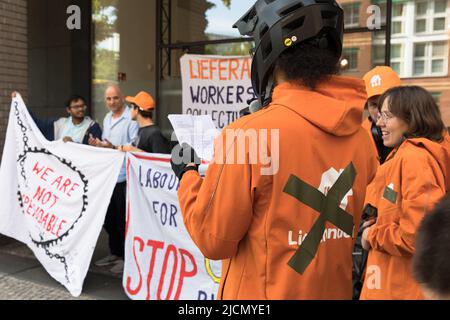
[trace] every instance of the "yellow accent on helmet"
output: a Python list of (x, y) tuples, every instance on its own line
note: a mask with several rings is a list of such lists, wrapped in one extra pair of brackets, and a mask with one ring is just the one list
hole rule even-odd
[(293, 42), (292, 39), (288, 38), (286, 38), (284, 42), (284, 44), (287, 48), (288, 47), (292, 46)]

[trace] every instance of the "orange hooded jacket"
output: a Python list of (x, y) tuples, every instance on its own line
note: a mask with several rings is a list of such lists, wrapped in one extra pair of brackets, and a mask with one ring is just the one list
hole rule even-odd
[[(354, 242), (351, 235), (356, 236), (363, 207), (366, 187), (375, 174), (378, 163), (367, 134), (361, 126), (363, 108), (366, 98), (364, 84), (361, 80), (333, 76), (330, 81), (322, 84), (314, 91), (288, 83), (279, 84), (274, 90), (272, 103), (266, 108), (243, 118), (230, 125), (216, 141), (215, 154), (203, 180), (197, 172), (188, 171), (182, 179), (178, 193), (185, 224), (193, 240), (205, 256), (214, 260), (224, 260), (219, 295), (219, 299), (352, 299), (352, 250)], [(264, 137), (263, 130), (278, 130), (279, 140), (275, 135), (268, 139), (268, 149), (272, 158), (276, 158), (276, 143), (279, 142), (279, 169), (272, 175), (263, 175), (263, 161), (251, 164), (249, 139), (245, 144), (245, 161), (240, 164), (230, 164), (231, 151), (238, 152), (236, 140), (226, 149), (225, 137), (233, 129), (242, 129), (251, 136), (255, 128), (258, 138)], [(319, 243), (316, 255), (314, 249), (300, 248), (302, 256), (292, 264), (301, 274), (288, 264), (295, 255), (300, 243), (308, 243), (313, 237), (304, 237), (309, 233), (316, 236)], [(336, 181), (341, 172), (352, 164), (357, 174), (349, 192), (342, 185), (346, 181)], [(347, 234), (330, 222), (321, 219), (338, 210), (343, 209), (337, 215), (327, 218), (341, 226), (345, 223)], [(326, 192), (334, 185), (340, 185), (332, 191)], [(312, 231), (313, 225), (318, 226), (318, 231)], [(217, 150), (225, 150), (222, 157)], [(315, 257), (308, 260), (308, 253)], [(325, 198), (324, 194), (330, 193), (329, 198)]]
[(376, 299), (384, 300), (399, 299), (405, 299), (410, 300), (423, 298), (419, 285), (413, 278), (412, 269), (412, 258), (415, 251), (415, 240), (416, 232), (424, 216), (450, 189), (450, 140), (449, 135), (445, 134), (444, 141), (439, 143), (423, 138), (410, 139), (403, 142), (399, 148), (391, 153), (387, 160), (379, 169), (373, 181), (367, 189), (366, 202), (378, 209), (378, 217), (376, 223), (368, 233), (368, 240), (372, 248), (369, 252), (365, 280), (361, 295), (361, 300)]

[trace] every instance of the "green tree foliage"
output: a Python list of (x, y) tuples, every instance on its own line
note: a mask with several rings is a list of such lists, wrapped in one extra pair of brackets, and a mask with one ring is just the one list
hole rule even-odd
[[(116, 29), (117, 13), (117, 8), (118, 0), (93, 0), (93, 21), (95, 25), (95, 39), (97, 43), (99, 43), (106, 39), (110, 38)], [(109, 9), (107, 13), (105, 9)]]
[(233, 43), (213, 45), (207, 45), (205, 48), (205, 54), (215, 55), (234, 56), (247, 55), (249, 54), (249, 50), (252, 48), (253, 44), (249, 42), (240, 42), (236, 43)]
[(98, 81), (105, 81), (112, 80), (116, 79), (118, 70), (118, 58), (116, 53), (110, 50), (103, 49), (97, 48), (95, 52), (95, 64), (94, 69), (95, 79)]

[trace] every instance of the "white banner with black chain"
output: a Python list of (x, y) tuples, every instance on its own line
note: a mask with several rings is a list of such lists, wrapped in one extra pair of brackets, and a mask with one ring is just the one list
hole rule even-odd
[(83, 145), (58, 141), (49, 142), (45, 139), (32, 119), (20, 95), (16, 95), (12, 102), (3, 155), (0, 170), (0, 233), (18, 240), (28, 245), (50, 275), (68, 289), (73, 296), (79, 296), (104, 220), (109, 202), (124, 160), (124, 154), (116, 151), (96, 148)]

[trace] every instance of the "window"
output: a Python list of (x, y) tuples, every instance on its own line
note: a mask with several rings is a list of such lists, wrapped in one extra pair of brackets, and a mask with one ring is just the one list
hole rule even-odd
[(405, 31), (405, 26), (406, 22), (405, 13), (406, 12), (404, 3), (394, 3), (392, 7), (392, 33), (393, 35), (398, 34), (403, 34)]
[(415, 33), (429, 33), (442, 32), (446, 30), (446, 16), (447, 0), (435, 0), (433, 1), (424, 1), (416, 2), (415, 15)]
[(354, 71), (358, 70), (358, 48), (343, 48), (342, 60), (347, 60), (346, 71)]
[(402, 75), (403, 68), (402, 67), (403, 47), (401, 44), (392, 44), (391, 47), (391, 66), (394, 71), (399, 75)]
[(440, 105), (441, 92), (431, 92), (431, 95), (438, 106)]
[[(234, 0), (230, 1), (222, 0), (171, 0), (171, 39), (172, 43), (185, 43), (203, 41), (220, 40), (234, 38), (240, 38), (241, 36), (237, 28), (232, 28), (233, 24), (256, 2), (253, 0)], [(169, 1), (162, 1), (168, 4)], [(157, 2), (153, 0), (147, 2)]]
[(424, 44), (416, 44), (414, 47), (414, 53), (413, 74), (416, 75), (423, 75), (425, 72), (425, 60), (426, 58), (425, 53), (426, 45)]
[[(403, 49), (403, 44), (391, 44), (391, 67), (395, 72), (401, 76), (403, 72), (403, 66), (402, 57), (404, 56)], [(385, 64), (385, 45), (373, 45), (372, 59), (372, 63), (373, 67), (377, 66), (381, 66)]]
[(383, 45), (375, 45), (374, 47), (373, 45), (372, 59), (372, 63), (373, 67), (377, 66), (381, 66), (385, 64), (385, 46)]
[(359, 14), (360, 4), (358, 3), (351, 3), (347, 4), (343, 4), (342, 7), (344, 11), (344, 22), (345, 28), (359, 27)]
[(429, 42), (427, 43), (415, 43), (414, 48), (413, 75), (417, 76), (444, 75), (447, 74), (447, 60), (448, 42)]
[(385, 1), (383, 2), (378, 3), (377, 1), (372, 1), (373, 4), (378, 5), (381, 11), (381, 24), (384, 25), (386, 24), (386, 10), (387, 6)]

